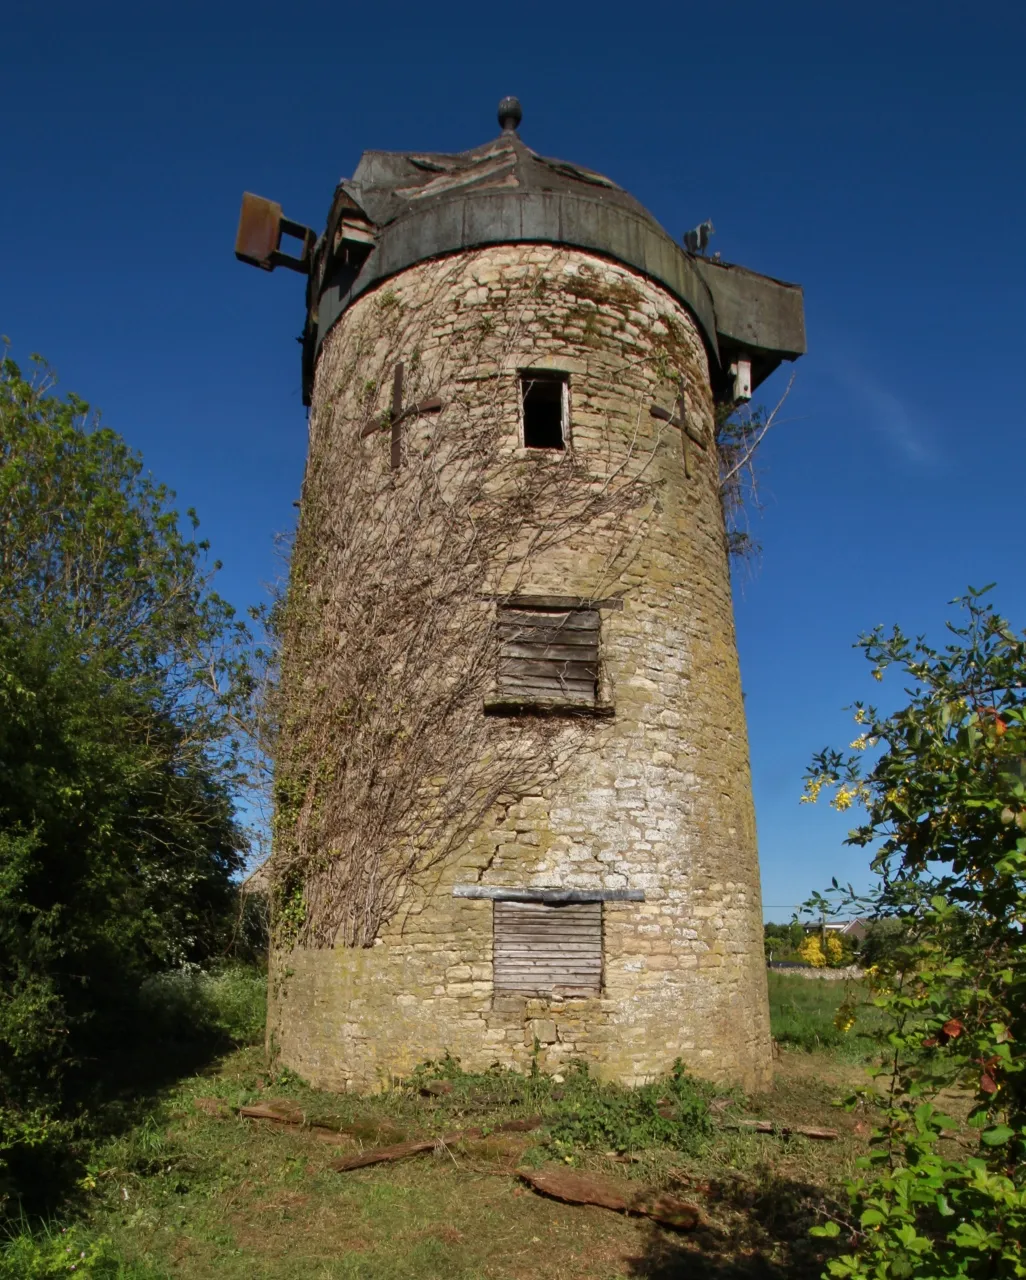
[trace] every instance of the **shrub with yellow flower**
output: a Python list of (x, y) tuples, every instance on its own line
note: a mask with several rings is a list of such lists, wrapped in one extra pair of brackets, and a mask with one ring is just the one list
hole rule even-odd
[(798, 949), (798, 953), (804, 963), (809, 966), (817, 968), (826, 966), (826, 959), (818, 935), (810, 934), (803, 940)]

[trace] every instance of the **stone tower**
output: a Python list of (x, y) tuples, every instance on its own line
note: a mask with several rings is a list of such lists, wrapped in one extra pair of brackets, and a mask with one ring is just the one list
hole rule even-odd
[(288, 220), (272, 202), (245, 196), (236, 254), (267, 269), (286, 264), (309, 275), (303, 371), (311, 434), (284, 626), (273, 880), (275, 909), (269, 1040), (282, 1062), (322, 1087), (371, 1089), (449, 1051), (469, 1069), (587, 1061), (598, 1074), (634, 1083), (668, 1071), (677, 1057), (698, 1073), (758, 1087), (769, 1082), (770, 1048), (756, 839), (714, 426), (716, 407), (743, 399), (782, 362), (805, 351), (801, 289), (699, 255), (700, 234), (682, 250), (635, 200), (602, 174), (537, 155), (519, 139), (520, 104), (500, 103), (500, 137), (466, 154), (365, 152), (353, 177), (338, 184), (323, 236)]

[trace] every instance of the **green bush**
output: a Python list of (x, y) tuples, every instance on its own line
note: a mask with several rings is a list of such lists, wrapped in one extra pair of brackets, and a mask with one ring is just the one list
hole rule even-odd
[(683, 1153), (697, 1154), (705, 1144), (711, 1131), (708, 1088), (689, 1077), (678, 1060), (671, 1076), (664, 1080), (633, 1088), (595, 1081), (584, 1064), (577, 1064), (568, 1072), (556, 1115), (548, 1126), (553, 1141), (567, 1146), (628, 1152), (655, 1147), (667, 1147)]
[(24, 1228), (0, 1244), (0, 1280), (62, 1280), (66, 1277), (85, 1278), (89, 1280), (148, 1280), (150, 1273), (128, 1265), (121, 1259), (108, 1236), (93, 1236), (76, 1225), (59, 1230), (41, 1230), (33, 1233)]
[(256, 1044), (262, 1040), (266, 1019), (267, 981), (263, 973), (251, 967), (232, 965), (209, 971), (188, 967), (155, 976), (146, 980), (141, 989), (141, 1009), (150, 1029), (149, 1035), (156, 1044), (190, 1035), (205, 1038), (217, 1033), (234, 1045)]
[[(880, 629), (859, 641), (879, 680), (892, 664), (901, 670), (908, 703), (887, 715), (857, 702), (854, 709), (859, 732), (847, 754), (828, 749), (815, 757), (805, 784), (809, 800), (828, 786), (840, 811), (862, 806), (865, 820), (850, 833), (849, 842), (870, 849), (881, 887), (866, 899), (833, 884), (841, 908), (896, 922), (878, 933), (875, 962), (867, 971), (872, 1001), (878, 1011), (881, 1059), (874, 1086), (855, 1099), (877, 1112), (878, 1122), (862, 1177), (849, 1184), (853, 1217), (847, 1228), (849, 1251), (829, 1263), (829, 1275), (847, 1280), (1012, 1280), (1026, 1276), (1026, 950), (1026, 635), (1017, 635), (978, 591), (969, 590), (961, 621), (947, 624), (952, 640), (942, 649)], [(943, 1143), (960, 1124), (937, 1106), (959, 1096), (971, 1100), (970, 1130), (958, 1144)], [(819, 1235), (838, 1236), (843, 1228), (835, 1220), (815, 1229)], [(807, 906), (816, 915), (831, 904), (818, 894)]]

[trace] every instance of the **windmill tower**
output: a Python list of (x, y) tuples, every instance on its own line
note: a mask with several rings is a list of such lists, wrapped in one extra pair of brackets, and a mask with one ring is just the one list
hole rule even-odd
[(326, 1088), (373, 1088), (448, 1050), (470, 1068), (587, 1061), (598, 1074), (634, 1083), (667, 1071), (678, 1057), (696, 1072), (757, 1087), (769, 1081), (770, 1046), (755, 828), (714, 430), (715, 405), (744, 398), (781, 363), (805, 351), (801, 289), (683, 250), (628, 193), (599, 173), (537, 155), (519, 139), (520, 104), (503, 100), (497, 139), (464, 154), (365, 152), (352, 178), (339, 183), (322, 236), (283, 217), (278, 204), (245, 196), (236, 254), (268, 270), (282, 264), (308, 275), (303, 367), (311, 436), (286, 607), (274, 858), (275, 928), (269, 1038), (284, 1064)]

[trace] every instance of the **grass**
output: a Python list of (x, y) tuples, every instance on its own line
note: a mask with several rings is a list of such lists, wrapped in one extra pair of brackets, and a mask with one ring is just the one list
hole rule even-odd
[[(0, 1280), (45, 1280), (70, 1274), (114, 1280), (478, 1280), (543, 1276), (561, 1280), (617, 1280), (628, 1277), (766, 1280), (819, 1277), (825, 1243), (809, 1239), (807, 1229), (835, 1202), (840, 1182), (866, 1147), (851, 1118), (831, 1106), (860, 1073), (835, 1053), (783, 1050), (773, 1093), (753, 1099), (694, 1081), (684, 1073), (637, 1091), (600, 1083), (580, 1069), (562, 1080), (499, 1071), (468, 1075), (453, 1058), (424, 1066), (406, 1086), (372, 1097), (322, 1094), (289, 1073), (269, 1075), (259, 1045), (260, 983), (250, 975), (184, 976), (152, 991), (155, 1022), (177, 1025), (193, 1000), (240, 1044), (160, 1092), (141, 1119), (94, 1146), (82, 1171), (78, 1197), (58, 1226), (22, 1228), (0, 1253)], [(567, 1165), (617, 1181), (659, 1187), (701, 1204), (709, 1228), (683, 1235), (598, 1208), (563, 1205), (527, 1190), (513, 1172), (522, 1165)], [(363, 1147), (474, 1127), (486, 1135), (399, 1163), (339, 1174), (330, 1170), (332, 1159)], [(844, 986), (786, 978), (782, 987), (773, 976), (777, 1040), (781, 1010), (819, 1029), (832, 1017), (820, 988), (829, 988), (836, 1009)], [(842, 1140), (830, 1144), (762, 1135), (731, 1126), (744, 1117), (839, 1127)], [(280, 1098), (303, 1110), (306, 1126), (282, 1126), (239, 1118), (240, 1104)], [(525, 1135), (488, 1132), (500, 1120), (541, 1113), (545, 1128)]]
[[(831, 981), (826, 979), (802, 978), (771, 970), (768, 974), (771, 1026), (774, 1039), (780, 1044), (811, 1052), (827, 1050), (844, 1061), (855, 1063), (867, 1061), (873, 1055), (874, 1043), (867, 1033), (878, 1023), (879, 1013), (866, 1002), (868, 998), (864, 983), (856, 980)], [(849, 1031), (840, 1030), (834, 1020), (840, 1006), (845, 999), (855, 1003), (856, 1022)]]

